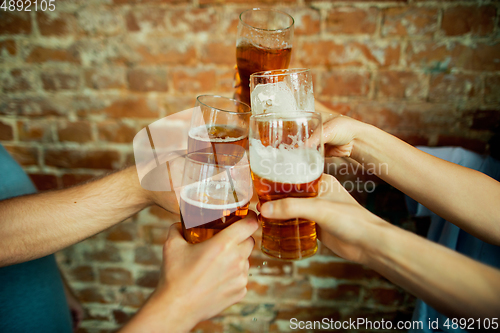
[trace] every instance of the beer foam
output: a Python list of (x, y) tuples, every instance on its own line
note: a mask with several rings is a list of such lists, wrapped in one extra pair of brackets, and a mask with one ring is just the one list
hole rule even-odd
[(246, 138), (246, 135), (234, 138), (235, 137), (215, 138), (210, 138), (210, 137), (207, 131), (207, 126), (203, 125), (190, 129), (190, 130), (188, 135), (193, 139), (206, 142), (235, 142), (243, 139)]
[(258, 139), (250, 139), (250, 166), (253, 173), (260, 177), (274, 182), (292, 184), (302, 184), (311, 182), (317, 179), (322, 175), (324, 168), (324, 158), (318, 150), (311, 148), (303, 148), (295, 149), (291, 148), (287, 145), (281, 144), (277, 148), (270, 146), (264, 146)]
[[(230, 181), (216, 181), (208, 179), (203, 181), (190, 184), (184, 187), (181, 192), (180, 196), (182, 200), (194, 206), (205, 209), (212, 209), (216, 210), (227, 209), (235, 209), (247, 204), (250, 200), (249, 196), (244, 194), (239, 191), (236, 191), (236, 195), (239, 201), (235, 203), (232, 187)], [(220, 203), (208, 203), (208, 201), (220, 201)], [(203, 201), (198, 200), (196, 199), (202, 199)]]
[(283, 81), (273, 83), (259, 84), (254, 88), (251, 94), (251, 106), (253, 114), (270, 113), (270, 112), (279, 113), (285, 113), (299, 111), (294, 94), (288, 85)]

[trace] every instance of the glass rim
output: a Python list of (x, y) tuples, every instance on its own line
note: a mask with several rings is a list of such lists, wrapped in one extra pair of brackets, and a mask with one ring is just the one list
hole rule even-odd
[[(245, 10), (239, 14), (239, 22), (248, 27), (257, 30), (271, 32), (275, 32), (277, 33), (289, 30), (294, 26), (295, 21), (293, 17), (289, 14), (283, 11), (278, 10), (269, 8), (253, 8)], [(243, 21), (242, 16), (244, 14), (251, 11), (266, 11), (280, 13), (280, 14), (284, 14), (290, 18), (291, 19), (291, 23), (288, 27), (279, 29), (267, 29), (255, 27)]]
[[(243, 114), (243, 115), (252, 113), (250, 105), (242, 101), (241, 101), (231, 98), (223, 96), (217, 95), (203, 94), (205, 95), (199, 95), (196, 97), (196, 101), (200, 104), (206, 107), (219, 111), (235, 114)], [(199, 99), (204, 97), (218, 98), (236, 102), (234, 103), (240, 104), (248, 108), (248, 111), (241, 112), (239, 111), (233, 111), (227, 110), (209, 105), (205, 102), (200, 101), (202, 100)]]
[(305, 110), (298, 111), (293, 111), (284, 113), (276, 112), (262, 113), (253, 115), (250, 117), (250, 121), (256, 121), (269, 118), (275, 120), (289, 120), (298, 119), (305, 116), (305, 117), (318, 118), (321, 120), (321, 113), (317, 111)]
[[(250, 76), (250, 80), (254, 77), (259, 77), (280, 76), (286, 76), (292, 74), (309, 73), (312, 71), (308, 68), (291, 68), (287, 69), (277, 69), (261, 71), (253, 73)], [(283, 72), (274, 74), (271, 72)]]
[[(230, 154), (219, 153), (203, 152), (202, 152), (197, 151), (193, 152), (190, 152), (185, 155), (185, 159), (196, 164), (203, 165), (210, 165), (218, 167), (226, 168), (229, 167), (231, 168), (236, 166), (243, 158), (244, 157)], [(220, 162), (201, 162), (190, 157), (195, 155), (199, 155), (206, 156), (210, 155), (225, 156), (229, 156), (237, 160), (233, 165), (233, 163), (229, 164), (220, 164)], [(238, 167), (244, 167), (249, 165), (248, 157), (247, 159)]]

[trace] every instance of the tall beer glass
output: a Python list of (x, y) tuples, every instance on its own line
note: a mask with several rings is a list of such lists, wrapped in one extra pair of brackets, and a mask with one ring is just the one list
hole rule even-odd
[[(324, 155), (322, 141), (322, 125), (320, 113), (300, 111), (287, 113), (266, 113), (252, 116), (250, 122), (250, 132), (249, 136), (250, 150), (250, 164), (254, 183), (260, 203), (290, 197), (314, 197), (318, 195), (321, 176), (324, 168)], [(263, 228), (261, 249), (264, 253), (276, 258), (292, 260), (300, 259), (314, 255), (317, 250), (316, 226), (314, 221), (298, 218), (288, 220), (270, 219), (261, 216), (259, 216)]]
[(241, 156), (248, 148), (248, 135), (249, 121), (251, 114), (251, 110), (249, 105), (243, 102), (221, 96), (209, 95), (202, 95), (197, 97), (196, 106), (201, 108), (193, 113), (188, 138), (188, 152), (192, 152), (201, 151)]
[(179, 193), (182, 228), (185, 239), (191, 244), (198, 243), (210, 238), (223, 229), (247, 215), (249, 203), (253, 193), (253, 188), (248, 160), (246, 155), (240, 156), (202, 152), (195, 152), (186, 155), (182, 184), (182, 188)]
[(257, 114), (271, 112), (286, 112), (295, 111), (314, 110), (314, 103), (313, 82), (311, 70), (303, 68), (298, 68), (294, 69), (280, 69), (257, 72), (250, 75), (250, 87), (252, 114)]
[(250, 104), (250, 75), (255, 72), (273, 69), (287, 68), (290, 62), (292, 48), (293, 30), (294, 20), (289, 14), (273, 9), (268, 9), (252, 8), (241, 13), (238, 28), (238, 33), (236, 49), (237, 64), (240, 81), (240, 86), (236, 93), (237, 98), (249, 104)]

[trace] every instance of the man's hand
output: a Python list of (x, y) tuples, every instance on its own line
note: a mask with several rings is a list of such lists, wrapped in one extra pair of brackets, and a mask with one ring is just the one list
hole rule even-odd
[(122, 332), (187, 332), (199, 322), (211, 318), (242, 299), (247, 291), (249, 263), (248, 259), (254, 246), (254, 241), (251, 235), (257, 230), (258, 225), (255, 213), (250, 211), (248, 216), (226, 228), (209, 240), (193, 245), (186, 242), (183, 237), (180, 223), (176, 223), (170, 228), (170, 232), (164, 247), (162, 269), (159, 283), (156, 289), (148, 301)]

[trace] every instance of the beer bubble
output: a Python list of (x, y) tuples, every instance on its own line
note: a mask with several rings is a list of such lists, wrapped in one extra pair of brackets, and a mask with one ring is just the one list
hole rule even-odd
[(267, 261), (264, 261), (263, 264), (265, 266), (268, 264)]

